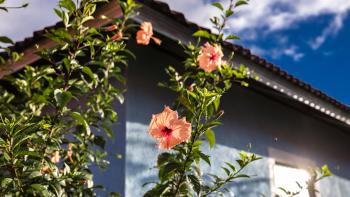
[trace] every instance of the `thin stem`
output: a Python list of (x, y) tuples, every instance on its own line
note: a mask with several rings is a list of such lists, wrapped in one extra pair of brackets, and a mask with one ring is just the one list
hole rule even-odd
[[(222, 34), (222, 32), (224, 28), (226, 25), (227, 20), (228, 18), (224, 12), (224, 15), (222, 23), (218, 28), (218, 36), (216, 40), (216, 42), (219, 42), (220, 34)], [(233, 8), (233, 0), (230, 0), (230, 4), (228, 10), (232, 10)]]
[(244, 168), (245, 167), (241, 168), (231, 176), (230, 176), (222, 183), (217, 185), (209, 191), (202, 196), (206, 196), (216, 191), (222, 187), (226, 184), (230, 182), (230, 180), (231, 182), (234, 177), (235, 179), (235, 176), (239, 174)]

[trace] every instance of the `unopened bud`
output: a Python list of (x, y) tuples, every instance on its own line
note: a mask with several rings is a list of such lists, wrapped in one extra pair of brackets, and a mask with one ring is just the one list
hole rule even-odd
[(122, 39), (123, 38), (123, 34), (122, 31), (118, 31), (118, 32), (110, 38), (114, 41), (118, 41)]
[(117, 29), (119, 27), (116, 25), (112, 25), (107, 27), (103, 30), (108, 31), (112, 31)]

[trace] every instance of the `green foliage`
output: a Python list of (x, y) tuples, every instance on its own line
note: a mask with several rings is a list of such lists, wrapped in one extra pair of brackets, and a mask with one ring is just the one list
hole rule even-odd
[[(223, 94), (230, 90), (233, 81), (243, 85), (248, 83), (243, 81), (250, 77), (251, 73), (246, 67), (242, 66), (236, 69), (228, 63), (224, 63), (215, 71), (208, 73), (198, 67), (199, 63), (197, 60), (201, 49), (198, 42), (196, 45), (189, 43), (187, 45), (180, 43), (188, 57), (184, 63), (184, 69), (181, 73), (171, 66), (165, 70), (170, 79), (165, 83), (160, 83), (161, 86), (169, 89), (178, 94), (174, 104), (174, 107), (180, 115), (190, 121), (192, 126), (192, 132), (190, 142), (180, 144), (173, 148), (174, 152), (160, 154), (158, 158), (157, 168), (159, 168), (159, 182), (144, 196), (207, 196), (213, 194), (222, 193), (226, 184), (240, 178), (245, 178), (250, 177), (242, 173), (242, 170), (252, 162), (261, 158), (253, 154), (249, 154), (242, 152), (236, 166), (230, 163), (223, 167), (227, 177), (222, 177), (212, 174), (203, 174), (200, 168), (201, 160), (211, 166), (210, 156), (202, 151), (201, 147), (205, 138), (208, 142), (211, 149), (214, 147), (216, 141), (214, 128), (220, 125), (223, 112), (220, 108), (220, 101)], [(205, 30), (198, 30), (192, 36), (207, 39), (213, 44), (220, 45), (223, 36), (220, 32), (217, 36)], [(223, 16), (223, 23), (219, 22), (218, 18), (213, 18), (215, 27), (220, 31), (224, 28), (227, 17)], [(220, 3), (213, 3), (213, 5), (222, 11), (224, 15), (235, 6), (232, 1), (229, 9), (226, 11)], [(225, 39), (236, 39), (237, 37), (230, 35)], [(202, 177), (211, 177), (210, 182)], [(227, 62), (232, 62), (229, 58)]]
[(233, 34), (229, 34), (224, 39), (224, 35), (223, 32), (227, 22), (228, 18), (230, 18), (234, 13), (233, 9), (243, 5), (248, 4), (249, 0), (240, 0), (236, 2), (232, 0), (230, 0), (230, 4), (226, 10), (220, 2), (215, 2), (211, 5), (217, 8), (221, 11), (220, 17), (216, 16), (210, 18), (211, 24), (212, 22), (213, 28), (218, 32), (214, 32), (217, 34), (212, 34), (205, 30), (199, 30), (192, 35), (195, 37), (200, 37), (208, 40), (212, 42), (219, 42), (232, 40), (239, 39), (239, 37)]
[[(173, 107), (178, 112), (180, 117), (185, 117), (192, 125), (191, 139), (187, 142), (176, 145), (170, 152), (161, 153), (158, 157), (157, 167), (159, 171), (158, 175), (159, 181), (155, 183), (154, 187), (145, 194), (146, 197), (151, 196), (200, 196), (198, 197), (222, 195), (229, 190), (225, 186), (229, 183), (233, 182), (239, 179), (249, 178), (250, 176), (244, 173), (244, 169), (253, 162), (262, 158), (254, 154), (250, 154), (243, 151), (239, 154), (239, 159), (237, 159), (235, 164), (226, 162), (222, 169), (226, 176), (222, 177), (215, 174), (206, 174), (200, 169), (203, 162), (211, 166), (210, 154), (202, 152), (202, 145), (204, 140), (207, 140), (210, 148), (213, 149), (215, 145), (215, 128), (221, 124), (221, 119), (223, 112), (220, 108), (221, 99), (224, 94), (230, 90), (233, 82), (244, 87), (249, 87), (247, 79), (259, 79), (248, 68), (243, 65), (235, 66), (230, 64), (233, 54), (215, 70), (210, 72), (206, 72), (199, 67), (198, 57), (201, 53), (200, 39), (204, 38), (213, 46), (219, 46), (224, 40), (229, 40), (240, 39), (235, 35), (230, 35), (224, 36), (222, 32), (225, 27), (226, 21), (234, 13), (233, 9), (247, 3), (247, 1), (243, 0), (235, 2), (231, 0), (228, 8), (226, 10), (219, 2), (211, 4), (222, 12), (221, 17), (214, 17), (210, 19), (218, 33), (214, 34), (206, 30), (198, 30), (192, 35), (198, 38), (197, 44), (190, 43), (186, 44), (178, 43), (182, 46), (187, 57), (184, 63), (184, 68), (179, 71), (170, 66), (165, 70), (169, 78), (167, 82), (159, 84), (161, 86), (169, 89), (177, 94)], [(322, 175), (329, 175), (327, 168), (324, 168)]]
[[(113, 105), (116, 101), (123, 103), (123, 96), (125, 80), (123, 75), (128, 59), (132, 53), (127, 50), (125, 41), (128, 37), (125, 31), (132, 26), (126, 24), (126, 20), (134, 14), (134, 9), (140, 6), (132, 0), (121, 1), (124, 16), (113, 20), (113, 24), (117, 26), (117, 30), (125, 33), (122, 39), (117, 41), (111, 39), (113, 32), (98, 28), (88, 27), (87, 22), (94, 19), (94, 13), (98, 5), (109, 1), (99, 0), (81, 1), (59, 0), (59, 9), (54, 10), (64, 23), (64, 27), (53, 29), (47, 32), (46, 37), (57, 43), (57, 47), (41, 50), (39, 54), (42, 59), (40, 65), (27, 65), (23, 71), (1, 79), (0, 107), (2, 118), (0, 126), (0, 182), (2, 186), (0, 190), (0, 196), (96, 196), (95, 192), (103, 186), (94, 185), (91, 166), (96, 165), (104, 169), (110, 164), (106, 159), (107, 154), (103, 149), (108, 139), (104, 136), (113, 137), (112, 123), (116, 121), (118, 116)], [(1, 36), (1, 41), (11, 43), (9, 39)], [(110, 196), (119, 196), (112, 192)]]

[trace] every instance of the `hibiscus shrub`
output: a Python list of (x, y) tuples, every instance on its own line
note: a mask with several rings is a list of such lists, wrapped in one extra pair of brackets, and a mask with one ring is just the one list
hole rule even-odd
[(123, 74), (123, 70), (127, 65), (131, 52), (126, 49), (126, 42), (128, 35), (123, 33), (132, 25), (125, 23), (139, 5), (131, 0), (110, 2), (120, 4), (123, 12), (123, 17), (114, 19), (111, 26), (104, 28), (93, 28), (88, 25), (89, 21), (94, 20), (96, 7), (100, 4), (108, 2), (104, 0), (75, 1), (69, 0), (59, 0), (59, 8), (54, 11), (62, 19), (63, 27), (48, 30), (46, 36), (57, 44), (54, 48), (42, 49), (38, 54), (42, 59), (40, 65), (27, 65), (21, 72), (2, 78), (0, 85), (0, 180), (0, 196), (95, 196), (97, 188), (101, 190), (102, 186), (94, 185), (91, 167), (95, 165), (105, 169), (109, 163), (105, 158), (108, 153), (103, 150), (107, 139), (105, 136), (113, 137), (112, 124), (118, 117), (113, 104), (116, 100), (123, 104), (123, 85), (125, 81)]
[[(245, 65), (235, 66), (230, 64), (233, 54), (223, 61), (224, 54), (221, 47), (221, 42), (239, 38), (234, 35), (225, 36), (223, 32), (227, 19), (233, 15), (233, 9), (248, 2), (244, 0), (235, 2), (231, 0), (228, 8), (224, 9), (220, 3), (213, 3), (213, 5), (222, 11), (221, 18), (215, 17), (210, 19), (217, 32), (216, 35), (203, 29), (196, 32), (192, 35), (199, 38), (197, 44), (180, 44), (188, 56), (184, 62), (184, 67), (182, 73), (170, 66), (165, 70), (170, 79), (164, 83), (160, 83), (161, 86), (167, 88), (176, 93), (177, 96), (171, 109), (166, 106), (163, 112), (153, 115), (149, 127), (149, 133), (158, 143), (158, 148), (169, 150), (159, 154), (157, 164), (159, 181), (145, 194), (146, 197), (161, 196), (208, 196), (220, 194), (229, 190), (225, 187), (228, 183), (250, 177), (242, 172), (248, 165), (261, 158), (254, 154), (250, 154), (243, 151), (239, 154), (239, 158), (235, 164), (226, 162), (226, 166), (221, 167), (227, 175), (223, 177), (213, 174), (205, 174), (201, 169), (201, 160), (211, 166), (210, 155), (202, 151), (202, 145), (205, 138), (212, 149), (215, 143), (215, 133), (213, 128), (221, 124), (221, 118), (224, 113), (220, 108), (221, 97), (231, 88), (232, 82), (248, 87), (247, 78), (258, 79)], [(314, 173), (317, 181), (331, 174), (325, 165), (319, 173)], [(307, 189), (312, 190), (311, 186), (315, 183), (310, 179)], [(289, 196), (294, 193), (281, 188)], [(206, 40), (204, 44), (201, 39)]]
[[(0, 196), (97, 196), (96, 191), (103, 186), (94, 185), (91, 166), (96, 165), (105, 169), (108, 165), (104, 148), (107, 138), (112, 136), (111, 124), (117, 120), (117, 113), (112, 105), (117, 100), (122, 104), (125, 79), (122, 71), (127, 65), (128, 58), (131, 52), (127, 50), (125, 41), (130, 38), (125, 31), (134, 25), (125, 23), (140, 5), (131, 0), (118, 0), (123, 12), (123, 16), (113, 20), (113, 24), (104, 28), (89, 27), (88, 22), (93, 19), (97, 4), (109, 2), (105, 0), (59, 0), (59, 8), (54, 11), (62, 20), (64, 27), (49, 30), (46, 36), (57, 44), (54, 48), (40, 50), (38, 54), (42, 59), (40, 65), (27, 65), (24, 70), (11, 76), (7, 76), (0, 80), (0, 175)], [(217, 35), (202, 29), (193, 34), (199, 39), (198, 44), (181, 44), (188, 56), (184, 63), (184, 70), (180, 72), (170, 66), (166, 70), (170, 80), (160, 85), (174, 91), (177, 96), (172, 107), (165, 106), (163, 112), (152, 116), (148, 132), (158, 143), (158, 148), (167, 150), (159, 155), (156, 166), (159, 170), (159, 181), (144, 195), (149, 197), (160, 196), (207, 196), (224, 192), (226, 184), (248, 176), (242, 172), (250, 163), (261, 158), (242, 151), (236, 164), (228, 163), (223, 168), (227, 176), (221, 177), (214, 174), (203, 174), (199, 163), (203, 161), (210, 165), (210, 156), (201, 150), (204, 138), (208, 141), (211, 149), (215, 144), (215, 133), (213, 128), (221, 124), (221, 118), (224, 114), (220, 107), (221, 96), (230, 90), (233, 81), (247, 87), (246, 79), (257, 78), (243, 65), (234, 68), (231, 64), (232, 53), (224, 62), (224, 54), (221, 47), (221, 42), (239, 38), (234, 35), (225, 36), (223, 32), (227, 19), (233, 15), (233, 9), (248, 2), (240, 0), (235, 3), (231, 0), (227, 10), (219, 3), (212, 4), (223, 12), (221, 17), (210, 18)], [(157, 45), (162, 42), (153, 35), (152, 23), (144, 22), (136, 34), (137, 44), (148, 45), (152, 39)], [(321, 170), (314, 172), (312, 177), (303, 189), (314, 190), (314, 183), (331, 174), (325, 165)], [(12, 63), (20, 58), (20, 54), (3, 47), (8, 57), (0, 57), (0, 64)], [(0, 42), (13, 44), (8, 37), (0, 37)], [(299, 191), (288, 191), (281, 188), (288, 196), (296, 195)], [(119, 196), (111, 191), (110, 196)], [(8, 10), (4, 6), (0, 10)], [(200, 40), (205, 39), (205, 43)]]
[[(206, 39), (207, 41), (203, 46), (195, 45), (191, 43), (186, 45), (180, 43), (188, 57), (185, 61), (183, 73), (177, 72), (175, 68), (169, 66), (166, 70), (169, 77), (169, 81), (165, 83), (161, 83), (161, 86), (168, 88), (173, 91), (178, 95), (173, 106), (177, 113), (166, 106), (162, 113), (153, 116), (149, 128), (149, 134), (157, 140), (160, 148), (172, 149), (172, 152), (165, 152), (159, 155), (157, 165), (159, 169), (159, 182), (144, 196), (207, 196), (214, 193), (220, 193), (224, 185), (236, 179), (249, 177), (248, 175), (242, 174), (242, 170), (250, 163), (261, 158), (253, 154), (249, 154), (241, 151), (240, 160), (237, 160), (238, 166), (229, 163), (224, 167), (227, 177), (222, 177), (212, 174), (205, 175), (212, 178), (210, 183), (205, 183), (199, 164), (201, 160), (210, 165), (210, 156), (201, 151), (202, 140), (202, 136), (205, 136), (211, 148), (215, 145), (215, 134), (212, 129), (221, 124), (220, 119), (224, 112), (220, 108), (220, 100), (222, 95), (230, 89), (233, 81), (246, 85), (245, 79), (252, 77), (249, 70), (242, 65), (236, 70), (230, 63), (230, 58), (225, 61), (222, 59), (224, 55), (220, 45), (222, 41), (237, 38), (237, 36), (231, 35), (224, 38), (223, 31), (227, 18), (233, 14), (233, 8), (243, 4), (234, 4), (232, 0), (228, 9), (224, 10), (220, 3), (214, 3), (214, 5), (224, 12), (221, 20), (216, 17), (211, 19), (218, 34), (213, 34), (204, 30), (197, 31), (194, 36)], [(184, 118), (178, 119), (178, 113)]]

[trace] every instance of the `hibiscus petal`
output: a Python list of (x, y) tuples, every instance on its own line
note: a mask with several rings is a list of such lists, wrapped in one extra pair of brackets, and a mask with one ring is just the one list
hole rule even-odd
[(171, 110), (168, 106), (165, 106), (164, 110), (161, 113), (154, 115), (156, 124), (159, 126), (169, 126), (170, 122), (176, 119), (178, 119), (178, 115), (176, 111)]
[(181, 118), (183, 119), (177, 119), (171, 122), (171, 126), (169, 126), (173, 129), (172, 136), (178, 139), (179, 139), (180, 142), (188, 141), (191, 135), (191, 124), (187, 122), (185, 118)]

